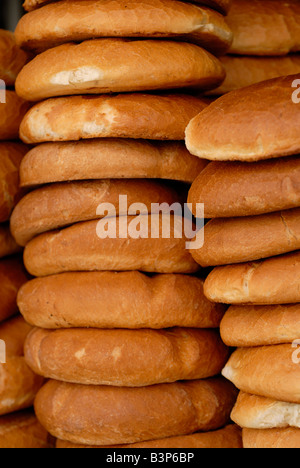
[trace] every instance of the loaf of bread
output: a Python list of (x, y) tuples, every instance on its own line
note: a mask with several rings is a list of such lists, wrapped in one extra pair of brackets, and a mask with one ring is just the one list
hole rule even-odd
[(53, 440), (39, 422), (31, 409), (6, 416), (2, 416), (0, 419), (0, 448), (5, 449), (40, 449), (53, 447)]
[[(228, 12), (229, 9), (231, 5), (231, 0), (194, 0), (194, 4), (195, 3), (203, 5), (206, 5), (216, 9), (224, 13)], [(25, 10), (30, 11), (34, 10), (45, 4), (53, 2), (53, 0), (25, 0), (24, 5)]]
[(222, 373), (225, 377), (233, 383), (236, 387), (244, 392), (290, 403), (300, 403), (300, 368), (297, 350), (290, 344), (280, 344), (282, 345), (245, 348), (239, 348), (232, 354)]
[(35, 186), (49, 183), (81, 180), (123, 178), (130, 179), (134, 178), (151, 179), (168, 179), (191, 183), (206, 166), (208, 162), (192, 155), (188, 152), (183, 142), (159, 142), (142, 140), (122, 139), (111, 139), (107, 138), (75, 142), (53, 143), (46, 143), (36, 146), (28, 152), (22, 161), (20, 169), (20, 183), (22, 187)]
[(300, 304), (289, 304), (287, 305), (280, 305), (258, 306), (249, 305), (239, 306), (231, 306), (226, 312), (222, 320), (220, 328), (223, 341), (229, 346), (236, 347), (248, 347), (292, 343), (300, 337)]
[(24, 344), (27, 336), (32, 329), (30, 325), (26, 323), (22, 316), (19, 315), (15, 317), (4, 322), (0, 324), (0, 340), (5, 341), (6, 353), (6, 357), (19, 356), (24, 356)]
[(237, 393), (231, 383), (221, 378), (180, 383), (164, 384), (141, 388), (123, 388), (104, 386), (89, 386), (65, 383), (51, 380), (40, 390), (35, 401), (35, 408), (37, 416), (42, 425), (55, 437), (78, 444), (93, 445), (114, 445), (134, 443), (182, 435), (188, 435), (198, 431), (207, 431), (219, 429), (228, 423), (230, 413), (235, 401)]
[(103, 218), (105, 214), (104, 212), (98, 213), (97, 209), (100, 204), (106, 204), (111, 205), (112, 215), (126, 215), (131, 205), (136, 203), (141, 204), (141, 213), (157, 213), (160, 207), (164, 212), (164, 203), (167, 207), (175, 203), (184, 203), (184, 196), (179, 195), (176, 190), (161, 182), (142, 180), (93, 180), (61, 183), (48, 185), (31, 192), (22, 199), (15, 208), (10, 220), (11, 232), (18, 244), (24, 246), (31, 240), (39, 234), (80, 222)]
[(273, 429), (267, 429), (263, 430), (255, 429), (243, 429), (243, 444), (244, 448), (249, 449), (298, 449), (300, 444), (300, 429), (296, 428), (277, 428)]
[(43, 384), (44, 380), (43, 377), (36, 375), (27, 365), (23, 356), (15, 356), (11, 357), (7, 357), (5, 364), (0, 364), (0, 415), (5, 415), (17, 411), (32, 407), (36, 394)]
[(195, 380), (208, 378), (219, 374), (226, 363), (229, 355), (229, 350), (222, 342), (218, 332), (214, 330), (181, 329), (177, 328), (165, 330), (117, 330), (81, 329), (59, 330), (53, 331), (36, 328), (28, 335), (25, 346), (25, 358), (28, 365), (35, 373), (44, 377), (66, 382), (88, 385), (110, 385), (120, 387), (143, 387), (163, 383), (170, 383), (182, 380)]
[(223, 428), (216, 431), (212, 431), (207, 433), (196, 433), (191, 435), (172, 437), (152, 441), (113, 447), (111, 446), (107, 447), (91, 446), (76, 444), (67, 441), (57, 440), (56, 447), (58, 449), (75, 449), (98, 448), (178, 448), (182, 449), (187, 448), (233, 448), (242, 448), (242, 437), (241, 430), (238, 426), (231, 424)]
[(19, 169), (21, 161), (29, 148), (21, 143), (5, 142), (0, 142), (0, 223), (8, 221), (11, 213), (15, 205), (22, 196), (22, 192), (19, 187)]
[(38, 51), (51, 48), (60, 44), (74, 41), (78, 42), (94, 38), (108, 37), (177, 38), (189, 42), (194, 42), (216, 54), (225, 53), (228, 49), (232, 42), (232, 33), (223, 16), (210, 9), (172, 0), (110, 0), (71, 0), (53, 3), (26, 15), (19, 22), (15, 32), (18, 45), (23, 48)]
[(207, 328), (218, 328), (225, 311), (225, 306), (208, 301), (205, 297), (203, 291), (203, 280), (193, 276), (174, 274), (166, 274), (149, 276), (136, 271), (131, 272), (74, 272), (34, 279), (26, 283), (20, 290), (18, 294), (18, 305), (22, 314), (28, 323), (45, 329), (68, 328), (84, 328), (88, 327), (109, 329), (113, 328), (142, 329), (140, 328), (162, 329), (174, 327)]
[(231, 419), (236, 422), (239, 426), (244, 428), (259, 429), (294, 427), (300, 428), (300, 405), (298, 404), (279, 401), (272, 399), (240, 392), (236, 403), (231, 414)]
[[(29, 55), (23, 50), (19, 48), (16, 44), (15, 36), (12, 32), (0, 29), (0, 80), (4, 81), (7, 87), (13, 86), (18, 75), (20, 71), (29, 59)], [(2, 109), (2, 103), (1, 106)]]
[(5, 94), (6, 94), (6, 103), (0, 103), (1, 107), (0, 122), (0, 141), (9, 140), (17, 140), (19, 137), (19, 128), (23, 118), (31, 106), (14, 92), (16, 91), (7, 90)]
[(20, 198), (21, 198), (22, 194), (19, 187), (19, 169), (21, 161), (28, 149), (27, 146), (20, 143), (4, 142), (0, 142), (0, 153), (1, 157), (0, 162), (0, 172), (1, 176), (0, 181), (0, 222), (8, 221), (13, 208)]
[(209, 104), (207, 100), (185, 95), (120, 94), (116, 96), (74, 96), (47, 100), (35, 105), (27, 114), (22, 122), (20, 129), (21, 138), (27, 143), (38, 143), (50, 141), (77, 141), (83, 139), (115, 137), (124, 138), (163, 140), (184, 140), (184, 133), (189, 121)]
[(19, 96), (28, 101), (39, 101), (51, 97), (86, 94), (116, 93), (124, 92), (171, 89), (193, 87), (203, 90), (215, 88), (221, 84), (225, 77), (225, 72), (219, 60), (197, 45), (181, 42), (162, 40), (132, 40), (117, 38), (111, 39), (96, 39), (85, 41), (79, 44), (75, 43), (64, 44), (48, 50), (38, 55), (22, 69), (16, 81), (16, 90)]
[(247, 216), (256, 215), (295, 208), (300, 206), (300, 194), (298, 187), (300, 176), (300, 160), (298, 156), (249, 163), (241, 162), (212, 162), (199, 173), (190, 190), (188, 200), (193, 206), (193, 213), (196, 214), (196, 203), (205, 203), (205, 217), (211, 218)]
[(1, 298), (0, 313), (0, 323), (5, 320), (17, 314), (18, 310), (17, 304), (16, 300), (18, 291), (23, 284), (27, 282), (28, 276), (24, 268), (22, 260), (19, 256), (15, 257), (11, 257), (7, 259), (2, 259), (0, 262), (0, 294)]
[(228, 304), (255, 304), (260, 305), (293, 304), (300, 302), (299, 280), (300, 276), (300, 251), (297, 252), (267, 259), (259, 262), (238, 264), (220, 267), (216, 267), (208, 276), (204, 286), (204, 291), (207, 298), (212, 301)]
[(225, 94), (229, 92), (261, 82), (283, 76), (298, 74), (300, 73), (300, 56), (296, 54), (289, 54), (291, 55), (276, 57), (266, 57), (229, 55), (219, 58), (226, 71), (226, 78), (220, 87), (208, 92), (208, 94), (217, 96)]
[(183, 223), (184, 219), (180, 216), (157, 215), (143, 216), (126, 216), (79, 223), (59, 231), (53, 231), (40, 235), (28, 243), (24, 252), (24, 262), (28, 272), (34, 276), (44, 276), (71, 271), (129, 271), (138, 270), (151, 273), (196, 273), (200, 267), (193, 259), (186, 247), (187, 241), (184, 230)]
[(298, 136), (298, 129), (300, 122), (299, 106), (293, 102), (293, 83), (300, 78), (300, 74), (282, 77), (256, 84), (227, 94), (218, 99), (191, 121), (186, 130), (186, 142), (188, 150), (193, 154), (204, 159), (223, 161), (225, 160), (254, 161), (297, 154), (300, 150), (300, 144)]
[(234, 40), (230, 49), (230, 53), (242, 55), (269, 56), (273, 56), (286, 55), (291, 52), (298, 52), (300, 49), (300, 6), (298, 0), (288, 0), (283, 2), (280, 0), (233, 0), (227, 21), (234, 33)]
[(31, 407), (34, 401), (35, 396), (37, 392), (41, 387), (44, 381), (43, 378), (33, 373), (26, 363), (23, 354), (25, 339), (32, 328), (19, 316), (7, 321), (0, 325), (0, 340), (5, 343), (5, 363), (0, 363), (0, 416)]
[(222, 265), (254, 261), (295, 251), (300, 249), (300, 208), (256, 216), (252, 216), (235, 218), (217, 218), (210, 221), (205, 225), (205, 244), (199, 249), (195, 249), (191, 251), (192, 256), (202, 267)]
[(5, 224), (0, 224), (0, 259), (21, 252), (21, 247), (17, 244), (15, 240), (12, 236), (10, 230), (9, 224), (7, 223), (3, 223)]

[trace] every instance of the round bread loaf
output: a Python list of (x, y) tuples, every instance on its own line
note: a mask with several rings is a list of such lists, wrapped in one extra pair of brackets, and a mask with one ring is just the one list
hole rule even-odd
[(291, 52), (298, 52), (300, 49), (300, 6), (298, 0), (288, 0), (283, 2), (280, 0), (264, 0), (263, 2), (259, 0), (233, 0), (232, 5), (227, 20), (234, 33), (234, 40), (230, 49), (230, 53), (243, 55), (270, 56), (286, 55)]
[(208, 378), (220, 374), (229, 356), (228, 348), (223, 344), (217, 331), (213, 330), (182, 329), (178, 328), (166, 330), (116, 330), (82, 329), (59, 330), (53, 331), (36, 328), (28, 336), (25, 346), (25, 358), (28, 365), (35, 373), (44, 377), (66, 382), (88, 385), (108, 385), (120, 387), (142, 387), (162, 383), (168, 383), (184, 380), (195, 380)]
[(192, 276), (172, 274), (155, 275), (151, 277), (136, 271), (131, 272), (83, 272), (67, 273), (41, 278), (37, 278), (24, 284), (18, 294), (18, 305), (22, 314), (28, 323), (45, 329), (68, 328), (84, 328), (88, 327), (109, 329), (114, 328), (141, 329), (147, 328), (162, 329), (174, 327), (207, 328), (218, 328), (225, 311), (225, 306), (209, 302), (205, 297), (203, 291), (203, 280)]
[(16, 241), (14, 239), (11, 234), (9, 224), (5, 223), (6, 224), (0, 224), (0, 259), (4, 258), (4, 257), (8, 256), (21, 252), (21, 247), (17, 245)]
[(0, 323), (5, 320), (17, 314), (18, 310), (16, 300), (18, 291), (23, 284), (27, 282), (28, 276), (25, 270), (23, 265), (22, 258), (18, 257), (12, 257), (0, 261), (0, 294), (1, 298), (0, 313)]
[(4, 222), (8, 220), (15, 205), (22, 196), (22, 192), (19, 187), (19, 168), (22, 159), (28, 150), (26, 146), (20, 143), (4, 142), (0, 142), (0, 223)]
[(5, 343), (5, 355), (3, 356), (5, 363), (0, 362), (0, 415), (8, 414), (32, 406), (36, 394), (45, 380), (39, 376), (34, 374), (32, 370), (27, 365), (23, 356), (25, 339), (32, 328), (26, 323), (22, 317), (19, 316), (0, 324), (0, 340)]
[(172, 89), (191, 87), (196, 87), (202, 90), (215, 88), (221, 84), (225, 77), (225, 72), (219, 60), (197, 45), (173, 41), (153, 40), (130, 40), (129, 39), (95, 39), (83, 42), (79, 44), (73, 43), (64, 44), (48, 50), (38, 55), (22, 69), (16, 81), (16, 90), (19, 96), (29, 101), (38, 101), (52, 97), (85, 94), (92, 94)]
[(19, 137), (19, 128), (23, 118), (29, 109), (30, 105), (21, 98), (13, 91), (7, 90), (5, 94), (6, 96), (6, 103), (0, 103), (1, 107), (0, 122), (0, 140), (17, 140)]
[(14, 34), (9, 31), (4, 30), (0, 29), (0, 80), (4, 81), (7, 87), (13, 86), (18, 75), (20, 71), (27, 62), (29, 58), (28, 54), (17, 46)]
[(223, 318), (221, 324), (221, 335), (223, 340), (228, 346), (237, 347), (247, 347), (291, 343), (300, 338), (300, 304), (287, 304), (289, 305), (247, 306), (232, 306), (228, 309)]
[(23, 187), (40, 185), (48, 183), (81, 180), (121, 178), (131, 179), (136, 178), (168, 179), (191, 183), (206, 166), (208, 162), (192, 155), (187, 151), (183, 142), (158, 142), (142, 140), (122, 139), (111, 139), (107, 138), (75, 142), (53, 143), (45, 143), (37, 146), (30, 150), (22, 161), (20, 169), (20, 183)]
[(240, 392), (236, 403), (231, 414), (231, 419), (236, 422), (239, 426), (244, 428), (261, 429), (288, 427), (296, 427), (300, 428), (300, 405), (298, 404), (284, 402)]
[(299, 282), (300, 274), (300, 251), (297, 252), (263, 260), (259, 262), (239, 264), (220, 267), (216, 267), (208, 276), (204, 286), (204, 291), (207, 298), (212, 301), (227, 304), (255, 304), (260, 305), (293, 304), (300, 302)]
[(246, 262), (257, 260), (291, 252), (300, 249), (300, 208), (262, 215), (236, 218), (217, 218), (210, 221), (205, 225), (205, 244), (199, 249), (190, 250), (193, 258), (203, 267), (223, 265)]
[(115, 96), (74, 96), (47, 100), (35, 105), (27, 114), (22, 122), (20, 129), (20, 136), (27, 143), (38, 143), (50, 141), (76, 141), (84, 139), (115, 137), (123, 138), (165, 140), (184, 140), (185, 129), (190, 120), (208, 105), (207, 100), (185, 95), (122, 94)]
[(235, 90), (253, 85), (257, 83), (283, 76), (298, 74), (300, 73), (300, 56), (296, 54), (290, 54), (292, 55), (277, 57), (258, 57), (229, 55), (219, 58), (226, 71), (226, 76), (225, 80), (220, 87), (219, 87), (207, 93), (210, 95), (214, 95), (219, 96)]
[(60, 231), (53, 231), (41, 235), (32, 240), (26, 247), (24, 253), (24, 262), (27, 269), (32, 276), (44, 276), (71, 271), (127, 271), (138, 270), (151, 273), (195, 273), (200, 269), (186, 248), (187, 239), (183, 227), (183, 219), (179, 216), (158, 215), (126, 216), (79, 223)]
[(38, 51), (45, 50), (67, 42), (76, 42), (98, 38), (109, 37), (180, 38), (185, 41), (194, 42), (215, 54), (221, 54), (227, 51), (232, 42), (232, 33), (223, 16), (209, 9), (173, 0), (84, 0), (67, 0), (53, 3), (26, 15), (19, 21), (15, 33), (18, 45), (23, 48)]
[[(242, 441), (241, 430), (236, 425), (232, 424), (219, 430), (206, 433), (196, 433), (191, 435), (183, 436), (171, 437), (164, 439), (120, 446), (114, 448), (179, 448), (227, 448), (242, 448)], [(98, 448), (112, 448), (111, 446), (107, 447), (91, 446), (76, 444), (67, 441), (57, 440), (56, 447), (58, 449), (75, 449)]]
[(95, 445), (108, 445), (127, 444), (176, 436), (192, 434), (197, 431), (206, 431), (218, 429), (228, 423), (230, 413), (236, 398), (236, 390), (231, 383), (220, 378), (199, 381), (156, 385), (142, 388), (123, 388), (104, 386), (87, 386), (53, 381), (49, 381), (39, 392), (35, 401), (35, 408), (37, 416), (43, 426), (55, 437), (78, 444)]
[(19, 356), (24, 356), (24, 346), (25, 340), (28, 334), (32, 329), (30, 325), (26, 323), (24, 319), (20, 316), (15, 317), (0, 324), (0, 340), (5, 341), (6, 353), (6, 357)]
[(233, 162), (211, 162), (197, 177), (190, 190), (188, 200), (193, 206), (193, 213), (196, 214), (195, 203), (205, 203), (205, 216), (209, 218), (232, 217), (258, 215), (293, 208), (300, 207), (300, 192), (299, 188), (300, 168), (300, 159), (297, 155), (292, 157), (275, 159), (253, 163)]
[(25, 348), (25, 358), (27, 363), (34, 372), (45, 377), (61, 381), (90, 385), (109, 385), (121, 387), (143, 387), (160, 383), (168, 383), (183, 380), (196, 380), (214, 376), (220, 373), (225, 364), (228, 357), (228, 349), (221, 341), (218, 332), (211, 330), (182, 329), (177, 328), (164, 331), (144, 330), (106, 330), (86, 329), (49, 331), (36, 328), (27, 338)]
[(300, 369), (298, 356), (299, 352), (290, 344), (280, 344), (282, 345), (245, 348), (240, 348), (234, 351), (222, 372), (223, 376), (232, 382), (236, 387), (244, 392), (286, 402), (295, 403), (300, 404)]
[(297, 428), (277, 428), (273, 429), (267, 429), (263, 430), (255, 429), (243, 429), (243, 444), (244, 448), (249, 449), (291, 449), (295, 449), (299, 448), (300, 442), (300, 430)]
[(27, 449), (50, 448), (53, 444), (49, 435), (45, 429), (41, 425), (32, 411), (28, 410), (6, 416), (0, 418), (0, 449), (10, 449), (14, 448), (19, 449)]
[(5, 415), (17, 411), (31, 407), (33, 404), (36, 394), (43, 384), (44, 379), (33, 372), (26, 363), (24, 357), (20, 356), (15, 356), (6, 358), (6, 363), (0, 365), (0, 415)]
[[(71, 225), (78, 222), (104, 218), (105, 212), (98, 213), (97, 209), (100, 204), (104, 203), (111, 204), (115, 211), (114, 215), (126, 215), (131, 205), (136, 203), (141, 204), (141, 213), (146, 214), (150, 212), (157, 213), (160, 207), (164, 212), (164, 204), (183, 203), (184, 196), (177, 194), (176, 190), (160, 182), (140, 180), (96, 180), (92, 181), (82, 181), (48, 185), (31, 192), (22, 199), (15, 208), (10, 220), (11, 232), (18, 244), (24, 246), (37, 235), (49, 231)], [(158, 204), (159, 208), (154, 207)]]
[[(224, 13), (228, 12), (229, 9), (231, 5), (231, 0), (194, 0), (194, 4), (195, 3), (203, 5), (206, 5)], [(25, 0), (24, 5), (25, 10), (30, 11), (34, 10), (39, 7), (46, 4), (53, 2), (55, 0)]]
[(300, 79), (300, 74), (282, 77), (256, 84), (227, 94), (218, 99), (191, 121), (186, 130), (186, 142), (188, 150), (193, 154), (205, 159), (222, 161), (226, 160), (255, 161), (297, 154), (300, 150), (300, 142), (298, 129), (300, 124), (299, 106), (293, 100), (293, 83)]

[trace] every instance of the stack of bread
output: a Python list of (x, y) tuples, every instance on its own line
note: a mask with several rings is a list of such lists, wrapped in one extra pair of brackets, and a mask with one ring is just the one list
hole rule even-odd
[[(15, 207), (10, 227), (17, 242), (25, 247), (24, 260), (28, 272), (36, 277), (21, 288), (17, 302), (26, 321), (35, 327), (28, 337), (25, 346), (26, 361), (35, 372), (49, 380), (39, 392), (35, 402), (36, 413), (41, 423), (58, 441), (58, 447), (99, 447), (110, 446), (157, 447), (241, 447), (240, 429), (230, 423), (230, 413), (236, 400), (236, 387), (219, 374), (228, 359), (229, 349), (220, 339), (219, 326), (225, 310), (223, 305), (213, 304), (205, 299), (198, 266), (186, 248), (187, 239), (183, 234), (182, 213), (172, 213), (170, 235), (163, 235), (162, 222), (168, 219), (168, 206), (175, 204), (180, 207), (187, 188), (208, 163), (189, 154), (184, 145), (184, 132), (189, 121), (208, 105), (208, 101), (177, 90), (194, 87), (202, 91), (218, 86), (224, 78), (224, 71), (218, 59), (210, 53), (224, 53), (230, 44), (232, 36), (222, 14), (206, 7), (171, 0), (68, 0), (48, 3), (35, 0), (24, 2), (31, 11), (21, 21), (16, 32), (19, 45), (40, 54), (22, 69), (17, 81), (17, 93), (30, 101), (39, 101), (26, 115), (21, 125), (20, 134), (24, 142), (36, 145), (25, 157), (20, 170), (22, 187), (34, 189)], [(229, 1), (204, 2), (224, 8)], [(137, 235), (129, 236), (127, 230), (133, 227)], [(152, 204), (161, 207), (156, 211), (149, 213)], [(125, 207), (119, 195), (127, 196)], [(150, 223), (157, 235), (150, 235)]]
[(232, 4), (227, 18), (227, 22), (233, 32), (234, 40), (227, 54), (220, 59), (226, 70), (226, 79), (218, 89), (214, 90), (213, 94), (222, 94), (263, 81), (279, 77), (300, 73), (300, 0), (289, 0), (285, 1), (279, 0), (232, 0)]
[(204, 291), (208, 300), (231, 305), (221, 322), (221, 336), (228, 346), (236, 348), (222, 372), (241, 392), (232, 414), (232, 419), (243, 428), (243, 442), (245, 448), (300, 448), (300, 369), (299, 365), (300, 321), (300, 207), (300, 136), (299, 132), (300, 118), (299, 90), (300, 74), (271, 80), (229, 93), (214, 102), (189, 124), (186, 138), (187, 146), (192, 153), (212, 161), (197, 178), (190, 191), (189, 198), (191, 203), (204, 203), (207, 218), (212, 218), (205, 227), (205, 243), (202, 249), (191, 253), (200, 265), (215, 267), (205, 280)]
[(17, 75), (28, 59), (27, 53), (18, 48), (13, 33), (0, 29), (0, 86), (1, 90), (0, 117), (0, 292), (1, 296), (0, 315), (0, 448), (39, 448), (48, 446), (48, 436), (45, 430), (38, 422), (31, 408), (36, 394), (43, 384), (43, 378), (34, 374), (24, 361), (24, 341), (31, 328), (18, 313), (17, 300), (17, 293), (20, 287), (29, 280), (23, 265), (21, 250), (11, 235), (9, 227), (9, 218), (14, 207), (22, 195), (19, 186), (19, 169), (21, 161), (28, 150), (27, 146), (18, 141), (19, 135), (19, 124), (30, 106), (24, 100), (17, 96), (14, 90), (14, 86)]

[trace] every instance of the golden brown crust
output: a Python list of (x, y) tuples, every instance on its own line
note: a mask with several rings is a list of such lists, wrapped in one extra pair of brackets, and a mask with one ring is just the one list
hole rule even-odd
[(275, 256), (295, 251), (300, 249), (300, 208), (268, 214), (236, 218), (217, 218), (210, 221), (205, 225), (205, 243), (201, 249), (191, 251), (192, 256), (202, 267), (223, 265), (253, 261)]
[(231, 419), (237, 423), (240, 427), (254, 429), (263, 429), (292, 427), (296, 427), (300, 428), (300, 404), (289, 403), (267, 398), (240, 392), (236, 403), (231, 414)]
[[(105, 213), (98, 214), (97, 209), (100, 203), (109, 203), (115, 207), (116, 215), (126, 215), (130, 206), (135, 203), (142, 203), (145, 207), (144, 214), (151, 212), (152, 204), (164, 204), (183, 203), (183, 197), (174, 189), (160, 182), (140, 180), (93, 180), (95, 181), (70, 182), (46, 186), (29, 193), (17, 205), (10, 219), (11, 232), (18, 244), (24, 246), (31, 240), (39, 234), (80, 222), (103, 218)], [(127, 197), (127, 203), (123, 206), (119, 196)]]
[(284, 2), (280, 0), (264, 0), (263, 2), (259, 0), (233, 0), (232, 5), (227, 20), (234, 33), (234, 40), (230, 50), (231, 54), (273, 56), (286, 55), (291, 52), (296, 52), (300, 50), (300, 8), (298, 0), (288, 0)]
[(208, 378), (220, 374), (229, 356), (228, 348), (223, 344), (217, 331), (211, 330), (182, 329), (178, 328), (166, 330), (123, 330), (77, 329), (52, 331), (35, 328), (28, 336), (25, 346), (25, 356), (26, 362), (35, 373), (46, 378), (67, 382), (88, 385), (107, 385), (119, 387), (143, 387), (156, 384), (176, 382), (182, 380), (195, 380)]
[[(194, 0), (194, 4), (195, 3), (203, 5), (206, 5), (224, 13), (227, 13), (231, 5), (232, 0)], [(34, 10), (39, 7), (46, 4), (53, 2), (55, 0), (25, 0), (24, 5), (25, 10), (30, 11)]]
[(142, 388), (123, 388), (104, 386), (85, 386), (54, 381), (50, 381), (40, 390), (35, 401), (35, 408), (37, 416), (44, 427), (55, 437), (78, 444), (97, 445), (108, 445), (127, 444), (168, 437), (191, 434), (199, 430), (206, 431), (220, 428), (229, 422), (229, 414), (236, 398), (236, 389), (228, 381), (218, 378), (182, 383), (163, 384)]
[(195, 178), (206, 166), (208, 162), (192, 155), (188, 152), (183, 142), (160, 142), (125, 139), (110, 139), (106, 138), (76, 142), (54, 143), (45, 143), (37, 146), (27, 153), (21, 164), (20, 171), (20, 186), (35, 186), (49, 183), (79, 180), (104, 179), (118, 178), (167, 179), (191, 183)]
[(46, 431), (41, 425), (32, 411), (27, 410), (22, 412), (17, 413), (7, 416), (0, 417), (0, 448), (13, 449), (11, 448), (26, 449), (50, 448), (54, 445), (50, 437)]
[(29, 109), (30, 108), (30, 104), (26, 102), (21, 98), (13, 91), (7, 90), (6, 93), (6, 103), (1, 103), (0, 126), (0, 140), (17, 140), (19, 137), (19, 128), (23, 118)]
[(261, 305), (292, 304), (300, 302), (299, 284), (300, 266), (300, 251), (297, 252), (267, 259), (259, 262), (239, 264), (220, 267), (216, 267), (209, 275), (204, 286), (204, 291), (207, 298), (212, 301), (230, 304), (254, 304)]
[(21, 70), (16, 82), (16, 90), (19, 96), (29, 101), (38, 101), (48, 98), (61, 96), (87, 94), (98, 94), (171, 89), (193, 87), (200, 89), (211, 89), (221, 84), (225, 77), (225, 72), (219, 60), (203, 49), (195, 45), (183, 42), (156, 40), (100, 39), (93, 39), (79, 44), (69, 43), (48, 50), (38, 55)]
[[(4, 81), (7, 87), (13, 86), (18, 75), (20, 71), (29, 59), (29, 55), (24, 51), (19, 48), (16, 44), (14, 34), (9, 31), (4, 30), (0, 29), (0, 79)], [(2, 109), (2, 103), (1, 106)]]
[(186, 142), (188, 150), (193, 154), (202, 158), (222, 161), (226, 160), (255, 161), (274, 158), (296, 154), (300, 151), (300, 145), (298, 135), (298, 129), (300, 122), (299, 106), (292, 101), (293, 89), (292, 85), (300, 76), (296, 74), (291, 76), (283, 77), (261, 83), (229, 93), (218, 99), (191, 121), (186, 130)]
[(44, 380), (43, 378), (33, 373), (26, 363), (24, 357), (16, 356), (12, 357), (7, 357), (6, 363), (0, 365), (0, 415), (5, 415), (17, 411), (31, 407), (33, 404), (36, 394), (43, 384)]
[(296, 428), (277, 428), (273, 429), (267, 429), (263, 430), (255, 429), (243, 429), (243, 444), (244, 448), (249, 449), (291, 449), (295, 449), (299, 448), (300, 442), (300, 429)]
[(30, 325), (26, 323), (21, 315), (1, 323), (0, 328), (0, 340), (4, 340), (6, 347), (6, 357), (19, 356), (24, 356), (24, 346), (25, 340), (28, 334), (32, 329)]
[(283, 76), (298, 74), (300, 73), (300, 57), (296, 54), (292, 54), (284, 57), (258, 57), (227, 55), (220, 58), (220, 60), (226, 71), (226, 77), (221, 86), (207, 93), (216, 96), (222, 95), (235, 90), (253, 85), (257, 83)]
[[(33, 276), (44, 276), (71, 271), (130, 271), (137, 270), (154, 273), (195, 273), (200, 269), (186, 248), (187, 240), (183, 231), (182, 217), (176, 216), (171, 216), (170, 238), (163, 238), (163, 225), (168, 222), (168, 215), (152, 215), (151, 219), (147, 216), (132, 216), (86, 222), (77, 224), (60, 231), (55, 231), (43, 234), (32, 240), (26, 247), (24, 253), (24, 262), (27, 269)], [(98, 236), (104, 229), (106, 233), (108, 228), (111, 236), (116, 234), (117, 238), (108, 237), (104, 239)], [(136, 239), (131, 234), (142, 236)], [(139, 233), (134, 232), (136, 224)]]
[[(300, 157), (281, 158), (253, 163), (233, 162), (212, 162), (200, 173), (190, 189), (188, 200), (191, 204), (204, 203), (205, 207), (205, 217), (210, 218), (245, 216), (257, 215), (295, 208), (300, 206), (300, 194), (298, 188), (300, 173)], [(197, 213), (194, 207), (193, 212)]]
[[(225, 311), (225, 306), (207, 301), (203, 293), (203, 280), (192, 276), (166, 274), (150, 277), (138, 271), (117, 273), (107, 272), (82, 272), (68, 273), (42, 278), (35, 279), (25, 284), (20, 290), (18, 296), (18, 305), (27, 322), (38, 327), (49, 329), (64, 328), (81, 328), (89, 327), (110, 329), (117, 328), (139, 329), (144, 328), (163, 329), (177, 326), (196, 328), (218, 328)], [(134, 308), (132, 301), (134, 296)]]
[(18, 246), (11, 234), (9, 224), (5, 223), (6, 224), (0, 224), (0, 259), (17, 253), (21, 252), (22, 248)]
[(32, 406), (36, 393), (41, 388), (44, 379), (34, 374), (32, 370), (27, 365), (23, 356), (25, 339), (32, 328), (19, 316), (1, 324), (0, 329), (0, 340), (5, 343), (5, 363), (0, 363), (0, 415), (4, 415), (27, 408)]
[[(241, 430), (238, 426), (231, 424), (222, 429), (206, 433), (196, 433), (191, 435), (174, 437), (141, 443), (118, 446), (114, 448), (195, 448), (242, 448), (242, 443)], [(73, 444), (67, 441), (57, 440), (56, 448), (61, 449), (74, 449), (97, 448), (112, 448), (114, 447), (106, 447), (88, 446), (77, 444)]]
[(1, 297), (0, 316), (0, 323), (5, 320), (17, 314), (18, 310), (16, 300), (18, 291), (23, 284), (27, 282), (28, 276), (25, 271), (21, 257), (14, 257), (6, 259), (0, 261), (0, 293)]
[(221, 54), (227, 51), (232, 42), (232, 33), (223, 16), (213, 10), (194, 5), (171, 0), (83, 0), (57, 1), (26, 15), (19, 21), (15, 33), (17, 42), (20, 47), (31, 50), (40, 51), (73, 41), (78, 42), (86, 40), (107, 37), (118, 37), (171, 38), (180, 39), (186, 42), (194, 42), (215, 54)]
[(232, 306), (228, 309), (223, 318), (221, 324), (221, 335), (223, 340), (228, 346), (237, 347), (247, 347), (291, 343), (295, 340), (298, 340), (300, 335), (300, 304), (290, 304), (288, 305), (252, 306)]
[(22, 195), (22, 192), (19, 187), (19, 170), (21, 162), (28, 149), (26, 146), (20, 143), (0, 142), (0, 222), (4, 222), (8, 220), (15, 205), (19, 200)]
[(21, 138), (27, 143), (39, 143), (49, 141), (75, 141), (86, 139), (108, 137), (162, 140), (183, 140), (185, 128), (189, 121), (208, 105), (208, 101), (190, 96), (172, 95), (126, 94), (121, 94), (116, 96), (77, 96), (47, 100), (36, 105), (29, 111), (22, 122), (20, 129)]
[(286, 402), (295, 403), (300, 404), (300, 367), (295, 358), (295, 348), (290, 344), (280, 344), (282, 345), (245, 348), (240, 348), (234, 351), (222, 372), (223, 376), (232, 382), (236, 387), (244, 392)]

